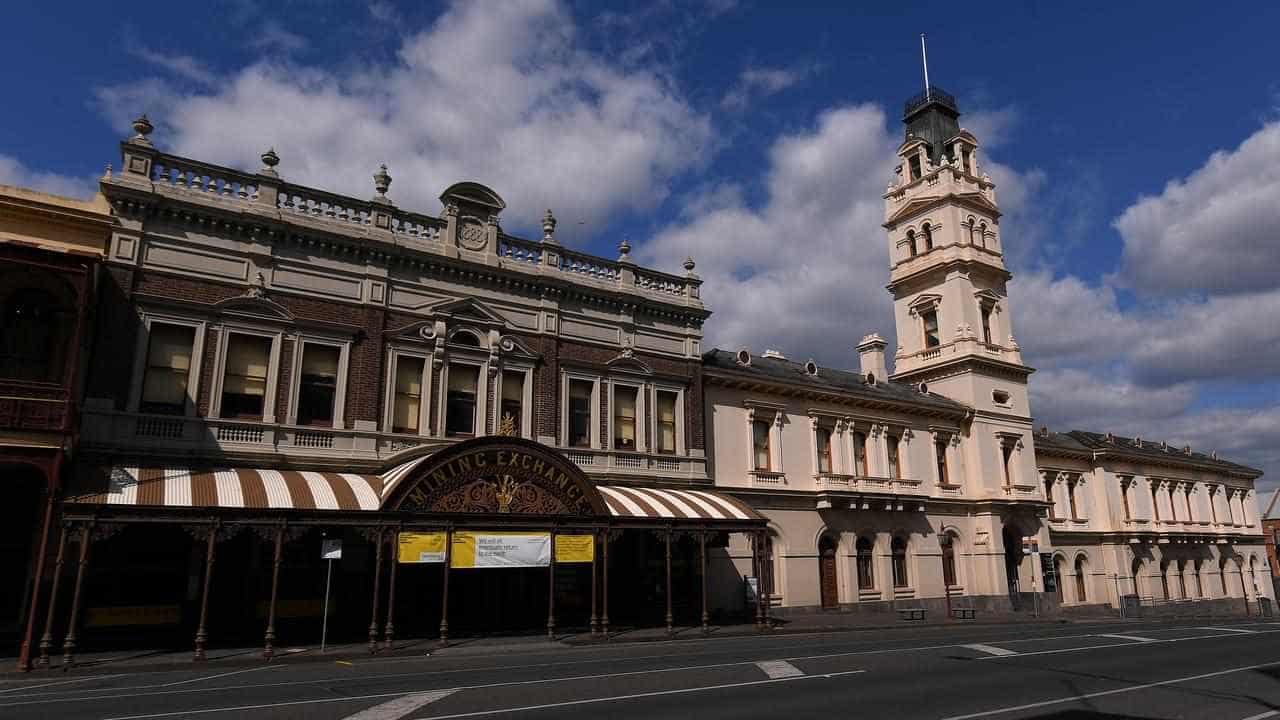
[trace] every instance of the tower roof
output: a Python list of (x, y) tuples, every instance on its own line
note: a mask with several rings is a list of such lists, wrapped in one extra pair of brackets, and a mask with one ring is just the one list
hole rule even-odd
[(930, 85), (925, 91), (907, 101), (904, 107), (904, 121), (906, 136), (922, 139), (930, 145), (930, 156), (935, 163), (939, 161), (946, 141), (957, 136), (960, 132), (958, 121), (960, 113), (955, 97), (936, 86)]

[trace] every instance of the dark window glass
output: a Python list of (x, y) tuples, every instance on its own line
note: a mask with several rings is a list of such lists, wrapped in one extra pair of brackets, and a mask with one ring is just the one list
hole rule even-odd
[(584, 380), (571, 380), (569, 384), (569, 445), (576, 447), (591, 447), (591, 409), (592, 383)]
[(57, 382), (63, 377), (68, 341), (70, 315), (50, 292), (34, 288), (16, 290), (6, 298), (0, 310), (0, 377), (37, 382)]
[(893, 580), (894, 586), (899, 588), (909, 586), (909, 581), (907, 570), (907, 542), (902, 538), (898, 537), (893, 539), (891, 547)]
[(182, 415), (186, 412), (188, 397), (188, 383), (195, 332), (194, 327), (153, 323), (149, 331), (147, 355), (139, 407), (141, 412)]
[(818, 460), (818, 472), (823, 473), (832, 473), (831, 432), (828, 428), (821, 427), (817, 429), (816, 447)]
[(637, 403), (638, 389), (632, 387), (614, 386), (613, 428), (614, 448), (624, 450), (635, 450), (637, 446)]
[(874, 589), (873, 545), (870, 539), (864, 537), (857, 540), (856, 547), (856, 559), (859, 590), (867, 590)]
[(420, 426), (421, 408), (425, 361), (423, 358), (399, 357), (396, 362), (395, 394), (393, 405), (392, 431), (398, 433), (418, 433)]
[(940, 539), (942, 553), (944, 581), (947, 586), (954, 586), (958, 584), (956, 580), (955, 553), (954, 538), (951, 534), (943, 534)]
[(677, 394), (673, 392), (657, 391), (657, 452), (672, 454), (676, 452), (676, 406)]
[(946, 454), (947, 450), (947, 440), (943, 439), (935, 440), (935, 456), (937, 467), (937, 479), (940, 484), (945, 485), (949, 484), (949, 477)]
[(467, 436), (476, 434), (477, 417), (476, 416), (479, 367), (468, 365), (450, 365), (448, 373), (448, 389), (446, 397), (446, 436)]
[(981, 322), (984, 342), (989, 345), (992, 344), (991, 319), (991, 306), (983, 305), (981, 309)]
[(263, 419), (265, 406), (265, 395), (272, 342), (270, 338), (231, 333), (225, 358), (220, 414), (223, 418)]
[(889, 474), (889, 478), (901, 479), (899, 459), (899, 441), (898, 437), (891, 435), (886, 436), (888, 454)]
[(523, 433), (523, 405), (525, 373), (521, 372), (507, 371), (502, 374), (502, 396), (500, 406), (499, 434), (519, 436)]
[(855, 472), (864, 477), (869, 475), (867, 463), (867, 438), (865, 434), (860, 432), (853, 433), (855, 464)]
[(771, 425), (770, 421), (757, 420), (752, 423), (753, 447), (756, 470), (765, 471), (771, 470), (771, 445), (770, 433)]
[(936, 347), (940, 345), (940, 338), (937, 312), (932, 310), (923, 312), (921, 315), (923, 327), (925, 348), (931, 348)]
[(304, 344), (298, 391), (298, 403), (297, 422), (301, 425), (320, 425), (331, 426), (334, 420), (334, 412), (340, 351), (337, 347), (309, 344)]

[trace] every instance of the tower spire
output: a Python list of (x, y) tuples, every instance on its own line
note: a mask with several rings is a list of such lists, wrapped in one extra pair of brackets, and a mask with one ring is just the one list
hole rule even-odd
[(931, 99), (931, 90), (928, 73), (927, 56), (926, 41), (925, 34), (921, 33), (920, 37), (923, 67), (925, 91), (926, 100)]

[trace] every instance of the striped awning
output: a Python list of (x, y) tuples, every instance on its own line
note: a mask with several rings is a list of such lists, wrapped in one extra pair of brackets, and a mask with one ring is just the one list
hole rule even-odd
[(741, 501), (728, 495), (708, 491), (684, 489), (680, 490), (625, 486), (596, 486), (605, 501), (611, 516), (621, 518), (660, 518), (706, 520), (763, 520), (761, 516)]

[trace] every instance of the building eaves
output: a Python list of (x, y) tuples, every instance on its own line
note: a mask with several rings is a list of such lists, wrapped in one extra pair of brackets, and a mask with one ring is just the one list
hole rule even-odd
[(1170, 465), (1206, 468), (1252, 478), (1262, 477), (1263, 472), (1255, 468), (1221, 459), (1215, 455), (1192, 451), (1162, 442), (1086, 431), (1074, 430), (1065, 433), (1095, 453), (1124, 458), (1141, 462), (1151, 462)]

